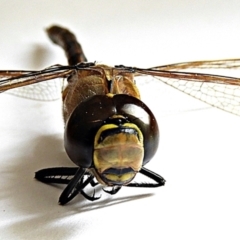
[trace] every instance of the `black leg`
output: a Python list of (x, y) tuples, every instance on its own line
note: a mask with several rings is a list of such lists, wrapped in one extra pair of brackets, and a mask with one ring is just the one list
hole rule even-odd
[(90, 181), (91, 186), (94, 187), (98, 185), (100, 183), (96, 181), (94, 181), (94, 178), (91, 183)]
[[(64, 190), (60, 196), (59, 200), (59, 204), (62, 205), (66, 204), (68, 202), (74, 198), (89, 182), (93, 180), (92, 179), (90, 176), (83, 184), (83, 177), (86, 171), (86, 169), (80, 167), (77, 171), (75, 175)], [(90, 181), (87, 180), (91, 179), (90, 180)]]
[(76, 188), (76, 189), (79, 193), (80, 191), (82, 195), (87, 199), (93, 201), (97, 200), (101, 198), (101, 196), (99, 197), (95, 197), (95, 190), (94, 188), (94, 192), (92, 196), (87, 195), (83, 190), (87, 185), (93, 181), (94, 177), (93, 175), (89, 174), (88, 178), (87, 178), (84, 182), (82, 177), (82, 181), (81, 184), (79, 184)]
[(77, 167), (71, 168), (64, 167), (60, 168), (49, 168), (40, 170), (35, 173), (35, 178), (40, 181), (46, 183), (53, 183), (64, 184), (68, 184), (76, 173), (78, 169)]
[[(100, 183), (96, 181), (95, 181), (94, 177), (93, 179), (90, 183), (92, 187), (94, 187), (98, 185)], [(90, 176), (93, 175), (89, 172), (86, 172), (85, 175), (86, 176)]]
[(103, 188), (102, 190), (107, 193), (113, 195), (117, 193), (121, 188), (120, 186), (116, 186), (112, 187), (112, 189), (110, 191), (106, 190)]
[[(91, 197), (82, 190), (89, 184), (93, 187), (99, 184), (98, 182), (94, 181), (94, 176), (83, 168), (75, 168), (77, 167), (71, 168), (63, 167), (61, 168), (52, 168), (44, 169), (40, 170), (35, 173), (35, 178), (40, 181), (46, 183), (68, 184), (62, 193), (59, 199), (59, 204), (63, 205), (71, 200), (80, 192), (87, 200), (94, 201), (100, 199), (100, 197), (95, 197), (95, 190)], [(166, 180), (156, 173), (149, 170), (143, 167), (142, 169), (138, 172), (155, 181), (157, 183), (131, 183), (125, 186), (130, 187), (145, 187), (147, 188), (164, 186)], [(112, 195), (117, 193), (121, 188), (120, 186), (115, 186), (110, 191), (103, 189), (103, 191)], [(84, 182), (84, 177), (86, 178)]]
[(165, 180), (165, 179), (156, 173), (149, 170), (143, 167), (142, 167), (140, 171), (138, 172), (148, 177), (156, 182), (157, 183), (131, 183), (125, 186), (130, 187), (144, 187), (148, 188), (155, 187), (159, 187), (164, 185), (166, 181)]
[[(35, 173), (35, 178), (40, 181), (46, 183), (67, 184), (69, 184), (76, 174), (78, 170), (77, 166), (72, 168), (64, 167), (60, 167), (58, 168), (52, 168), (44, 169), (40, 170)], [(99, 183), (94, 181), (94, 177), (88, 172), (85, 172), (79, 182), (74, 186), (73, 185), (74, 194), (74, 196), (72, 191), (71, 195), (71, 199), (66, 198), (66, 196), (64, 195), (60, 197), (59, 204), (63, 205), (68, 202), (72, 199), (79, 193), (80, 193), (87, 199), (91, 201), (94, 201), (100, 199), (101, 195), (100, 197), (95, 197), (95, 189), (92, 196), (90, 196), (83, 191), (84, 188), (90, 183), (93, 187), (99, 184)], [(84, 176), (88, 178), (84, 182), (83, 179)]]
[(97, 200), (101, 198), (101, 194), (99, 197), (95, 197), (95, 188), (92, 196), (87, 195), (83, 190), (81, 190), (81, 194), (88, 200), (93, 201)]

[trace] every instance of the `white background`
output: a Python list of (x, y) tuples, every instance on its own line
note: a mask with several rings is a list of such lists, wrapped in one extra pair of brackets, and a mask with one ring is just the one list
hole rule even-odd
[[(240, 239), (239, 223), (240, 209), (240, 157), (239, 148), (240, 138), (239, 117), (211, 108), (160, 83), (144, 85), (142, 90), (144, 98), (157, 117), (161, 131), (161, 139), (158, 153), (147, 166), (163, 176), (167, 181), (165, 187), (154, 189), (144, 189), (124, 188), (115, 196), (102, 194), (103, 198), (93, 203), (86, 200), (80, 195), (66, 206), (59, 206), (57, 202), (63, 186), (48, 186), (34, 180), (34, 172), (42, 168), (58, 166), (73, 166), (64, 152), (63, 143), (63, 125), (61, 115), (61, 101), (41, 102), (16, 97), (5, 93), (0, 96), (0, 239), (97, 239), (110, 238), (115, 240), (124, 239)], [(105, 0), (91, 1), (24, 1), (0, 0), (0, 69), (40, 69), (57, 63), (66, 65), (67, 61), (61, 49), (50, 43), (43, 29), (55, 23), (69, 27), (77, 36), (89, 61), (98, 61), (109, 65), (122, 64), (131, 66), (148, 67), (177, 62), (240, 57), (240, 2), (236, 0), (189, 1), (185, 0), (153, 1), (109, 1)]]

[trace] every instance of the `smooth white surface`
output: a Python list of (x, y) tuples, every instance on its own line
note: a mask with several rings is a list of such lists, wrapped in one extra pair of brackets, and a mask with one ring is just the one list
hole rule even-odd
[[(240, 159), (239, 146), (240, 138), (239, 117), (208, 107), (191, 98), (166, 87), (159, 82), (142, 87), (143, 95), (158, 118), (161, 131), (161, 140), (159, 150), (156, 156), (147, 166), (163, 176), (167, 181), (166, 186), (158, 189), (144, 189), (124, 188), (115, 196), (103, 195), (103, 199), (92, 203), (80, 196), (63, 208), (56, 203), (63, 187), (49, 186), (33, 180), (34, 172), (42, 168), (57, 166), (73, 166), (64, 152), (62, 138), (61, 101), (41, 102), (16, 97), (6, 94), (0, 94), (0, 144), (0, 239), (100, 239), (104, 238), (123, 239), (239, 239), (240, 193)], [(77, 36), (89, 61), (100, 61), (106, 64), (121, 64), (146, 67), (184, 61), (240, 57), (240, 26), (239, 1), (135, 1), (9, 1), (0, 2), (1, 15), (0, 22), (0, 69), (40, 69), (57, 63), (65, 64), (66, 60), (61, 49), (52, 45), (42, 30), (55, 22), (71, 29)]]

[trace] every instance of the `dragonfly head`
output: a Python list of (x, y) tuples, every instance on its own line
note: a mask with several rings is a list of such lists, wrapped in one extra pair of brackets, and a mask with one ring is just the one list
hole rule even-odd
[(132, 181), (137, 173), (153, 156), (157, 150), (159, 139), (159, 134), (157, 122), (150, 109), (140, 100), (131, 96), (121, 94), (111, 96), (103, 95), (96, 95), (79, 104), (73, 112), (66, 124), (64, 141), (66, 151), (71, 160), (77, 165), (84, 168), (91, 168), (94, 174), (100, 183), (110, 186), (117, 185), (125, 185)]

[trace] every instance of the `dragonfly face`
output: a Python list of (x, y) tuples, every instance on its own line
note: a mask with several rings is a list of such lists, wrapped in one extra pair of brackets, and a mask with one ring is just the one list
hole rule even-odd
[[(63, 112), (65, 123), (64, 143), (66, 151), (70, 158), (78, 167), (72, 168), (51, 168), (38, 171), (35, 176), (39, 180), (46, 183), (68, 184), (59, 198), (60, 205), (68, 202), (80, 193), (87, 199), (92, 201), (99, 198), (87, 195), (84, 189), (88, 185), (94, 186), (100, 183), (112, 187), (112, 191), (103, 190), (111, 194), (118, 192), (122, 186), (133, 187), (157, 187), (165, 185), (165, 181), (160, 175), (145, 168), (145, 164), (153, 157), (157, 149), (159, 138), (159, 134), (157, 122), (152, 112), (140, 99), (140, 94), (134, 81), (142, 77), (150, 76), (163, 82), (211, 105), (240, 116), (240, 78), (191, 72), (195, 69), (236, 69), (240, 68), (240, 59), (188, 62), (155, 67), (147, 69), (132, 67), (126, 67), (122, 65), (110, 67), (93, 63), (88, 63), (80, 45), (73, 34), (66, 29), (57, 26), (53, 26), (47, 30), (50, 39), (64, 49), (68, 59), (69, 66), (56, 65), (40, 71), (0, 71), (0, 92), (36, 83), (45, 82), (58, 78), (67, 78), (68, 84), (62, 95), (63, 99)], [(145, 183), (138, 183), (132, 181), (138, 172), (142, 174), (155, 182)]]

